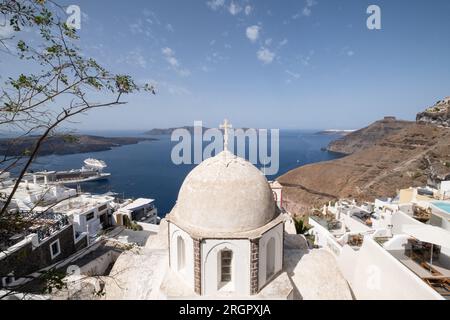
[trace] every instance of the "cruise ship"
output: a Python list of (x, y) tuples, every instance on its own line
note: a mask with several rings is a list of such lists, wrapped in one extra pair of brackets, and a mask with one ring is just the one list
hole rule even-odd
[(90, 158), (84, 160), (84, 166), (80, 169), (75, 169), (64, 171), (44, 171), (29, 173), (24, 177), (24, 180), (40, 184), (51, 184), (74, 185), (82, 183), (95, 181), (108, 179), (111, 174), (103, 172), (103, 171), (107, 166), (105, 162), (101, 160)]

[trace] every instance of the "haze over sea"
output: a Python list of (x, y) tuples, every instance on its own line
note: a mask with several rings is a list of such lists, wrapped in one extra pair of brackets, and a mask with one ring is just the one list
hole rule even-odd
[[(86, 183), (81, 185), (81, 190), (94, 193), (104, 193), (109, 191), (118, 192), (120, 197), (132, 198), (143, 197), (156, 199), (159, 215), (162, 217), (171, 210), (176, 201), (179, 189), (186, 176), (196, 165), (174, 165), (171, 160), (171, 149), (178, 143), (170, 141), (170, 136), (150, 136), (159, 139), (155, 141), (145, 141), (137, 144), (118, 147), (107, 151), (57, 156), (55, 155), (39, 157), (33, 166), (33, 170), (60, 170), (79, 169), (83, 164), (84, 159), (91, 157), (105, 161), (108, 166), (104, 171), (112, 174), (109, 180)], [(266, 177), (271, 180), (301, 165), (334, 159), (341, 156), (320, 149), (327, 146), (330, 141), (337, 139), (339, 135), (331, 134), (325, 135), (317, 134), (318, 130), (311, 131), (297, 130), (280, 130), (280, 165), (278, 174)], [(88, 131), (80, 133), (105, 136), (109, 137), (120, 136), (147, 137), (140, 132), (126, 131)]]

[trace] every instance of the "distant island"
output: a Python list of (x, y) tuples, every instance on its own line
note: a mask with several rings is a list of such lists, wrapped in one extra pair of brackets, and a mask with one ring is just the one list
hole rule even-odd
[[(191, 133), (192, 135), (194, 132), (194, 126), (181, 126), (183, 127), (164, 128), (166, 129), (156, 128), (152, 129), (148, 131), (144, 132), (144, 135), (160, 136), (163, 135), (171, 135), (175, 130), (180, 129), (185, 129)], [(202, 127), (202, 132), (203, 132), (212, 128), (210, 128), (206, 127)], [(241, 129), (245, 131), (249, 129), (250, 128), (232, 128), (235, 129)]]
[[(55, 135), (47, 138), (42, 145), (38, 154), (39, 156), (52, 155), (62, 155), (92, 152), (107, 151), (120, 146), (134, 144), (144, 141), (157, 140), (153, 138), (119, 137), (107, 137), (88, 135)], [(32, 148), (38, 139), (38, 136), (29, 136), (31, 137), (15, 138), (4, 138), (0, 139), (0, 154), (8, 156), (19, 156), (24, 154)]]
[[(144, 132), (145, 135), (171, 135), (173, 132), (174, 131), (178, 129), (184, 129), (188, 130), (192, 135), (194, 131), (194, 126), (182, 126), (184, 127), (180, 127), (166, 128), (165, 129), (159, 128), (155, 128), (148, 131)], [(210, 128), (204, 127), (202, 127), (203, 132), (204, 131), (209, 129)]]
[(349, 130), (331, 129), (328, 129), (317, 132), (316, 134), (323, 135), (340, 135), (344, 136), (349, 134), (355, 131), (356, 130)]

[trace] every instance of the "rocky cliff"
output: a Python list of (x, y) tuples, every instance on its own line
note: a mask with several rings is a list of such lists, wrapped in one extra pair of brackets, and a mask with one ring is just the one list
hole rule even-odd
[(414, 122), (398, 121), (389, 116), (365, 128), (352, 133), (330, 144), (328, 150), (348, 154), (346, 157), (331, 161), (308, 165), (292, 170), (277, 179), (283, 186), (285, 208), (295, 214), (305, 214), (313, 207), (321, 207), (324, 203), (341, 198), (352, 198), (362, 201), (372, 201), (377, 197), (394, 197), (399, 189), (414, 186), (422, 186), (426, 184), (430, 177), (445, 176), (450, 173), (450, 128), (421, 122)]
[(353, 132), (335, 141), (331, 142), (327, 148), (328, 151), (346, 154), (350, 154), (373, 146), (377, 143), (383, 140), (386, 136), (404, 129), (413, 126), (415, 122), (397, 120), (391, 117), (387, 117), (382, 120), (376, 122), (367, 127)]
[(450, 97), (448, 97), (439, 101), (433, 106), (428, 108), (423, 112), (417, 115), (416, 120), (418, 123), (429, 124), (446, 127), (450, 127)]

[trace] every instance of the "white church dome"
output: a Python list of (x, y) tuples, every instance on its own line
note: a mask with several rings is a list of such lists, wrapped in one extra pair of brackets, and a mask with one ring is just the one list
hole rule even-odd
[(276, 207), (272, 192), (264, 175), (254, 166), (250, 162), (236, 156), (228, 151), (223, 151), (216, 156), (205, 160), (190, 172), (184, 181), (179, 192), (177, 203), (172, 213), (178, 222), (196, 229), (217, 232), (241, 232), (253, 230), (263, 226), (277, 217), (279, 213)]

